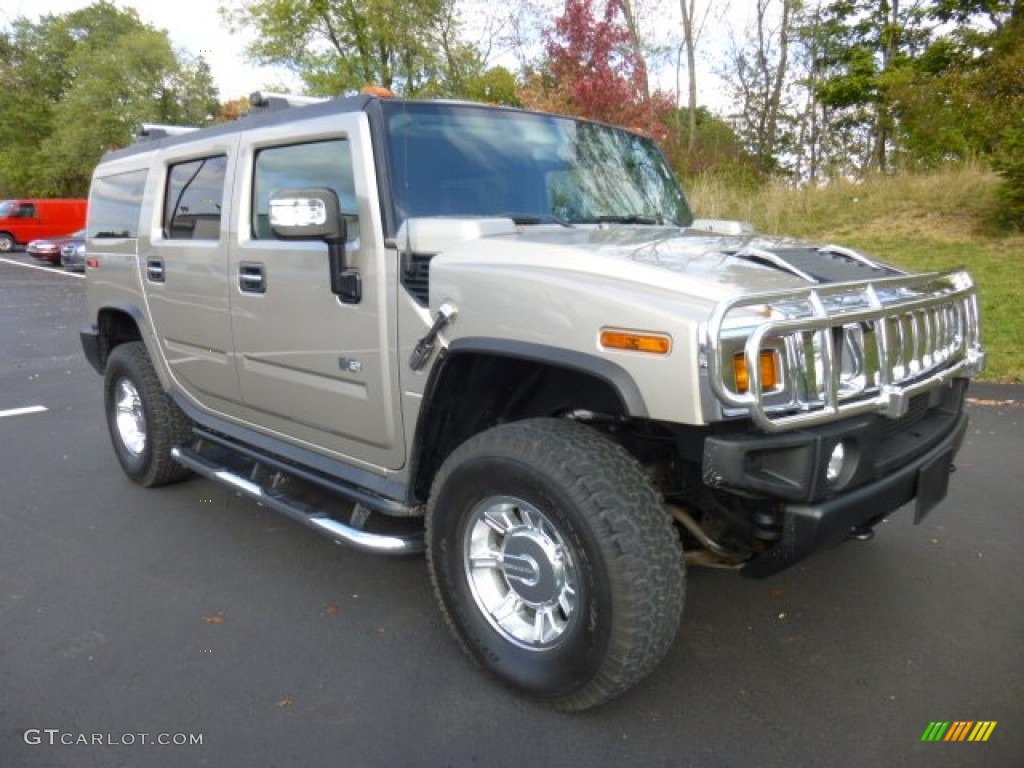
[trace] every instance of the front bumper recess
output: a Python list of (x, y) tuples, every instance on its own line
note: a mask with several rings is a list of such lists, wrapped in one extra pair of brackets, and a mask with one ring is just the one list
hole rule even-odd
[(781, 540), (767, 553), (750, 562), (742, 571), (745, 576), (756, 578), (766, 577), (787, 568), (818, 550), (830, 548), (843, 542), (852, 527), (871, 525), (916, 498), (918, 502), (914, 522), (918, 523), (946, 494), (949, 474), (953, 470), (952, 460), (963, 440), (968, 424), (967, 413), (960, 412), (954, 427), (941, 441), (927, 452), (881, 479), (850, 491), (840, 496), (814, 504), (788, 504), (783, 507), (783, 530)]

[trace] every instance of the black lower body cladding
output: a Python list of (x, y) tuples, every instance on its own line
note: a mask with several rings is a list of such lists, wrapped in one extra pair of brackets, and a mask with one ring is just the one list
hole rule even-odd
[[(769, 553), (751, 562), (744, 571), (749, 576), (766, 576), (795, 563), (815, 551), (842, 542), (851, 528), (870, 525), (917, 497), (925, 512), (945, 495), (945, 476), (966, 432), (967, 420), (963, 407), (968, 381), (961, 379), (913, 398), (906, 414), (898, 419), (873, 416), (857, 417), (816, 428), (779, 434), (743, 433), (714, 436), (705, 440), (702, 479), (710, 487), (747, 496), (780, 501), (782, 537)], [(829, 462), (841, 445), (844, 467), (830, 477)]]
[(816, 551), (837, 545), (846, 539), (851, 529), (873, 524), (917, 497), (918, 505), (915, 522), (945, 495), (945, 478), (953, 470), (952, 460), (962, 441), (968, 422), (966, 414), (959, 414), (954, 429), (937, 445), (925, 454), (882, 479), (835, 498), (814, 505), (786, 505), (783, 509), (783, 538), (768, 554), (753, 561), (743, 570), (744, 575), (757, 578), (770, 575), (786, 568)]
[(80, 339), (84, 355), (90, 364), (96, 372), (102, 375), (103, 371), (100, 349), (100, 336), (98, 328), (92, 324), (82, 325), (79, 331)]

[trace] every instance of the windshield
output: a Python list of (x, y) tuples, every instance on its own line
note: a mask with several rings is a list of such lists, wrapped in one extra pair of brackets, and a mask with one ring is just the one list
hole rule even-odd
[(648, 138), (613, 127), (555, 116), (511, 111), (483, 106), (436, 103), (384, 102), (393, 190), (399, 224), (411, 216), (504, 216), (525, 223), (559, 222), (568, 224), (606, 222), (688, 225), (693, 221), (684, 194), (657, 145)]
[(11, 217), (17, 210), (17, 200), (5, 200), (0, 202), (0, 218)]

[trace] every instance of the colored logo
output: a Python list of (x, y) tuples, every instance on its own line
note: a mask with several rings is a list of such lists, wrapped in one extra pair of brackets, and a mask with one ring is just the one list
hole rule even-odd
[(956, 742), (970, 741), (975, 742), (983, 742), (988, 740), (997, 725), (996, 721), (934, 721), (929, 723), (921, 738), (921, 742), (935, 742), (939, 741)]

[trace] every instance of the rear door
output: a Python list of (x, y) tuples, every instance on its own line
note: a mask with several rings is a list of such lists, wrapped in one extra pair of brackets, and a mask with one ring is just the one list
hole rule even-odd
[[(238, 237), (231, 254), (231, 313), (241, 391), (248, 418), (296, 442), (370, 469), (397, 469), (404, 464), (405, 446), (400, 416), (395, 323), (395, 265), (389, 263), (383, 241), (379, 203), (366, 118), (362, 113), (342, 113), (298, 124), (292, 123), (250, 131), (241, 157), (238, 183), (241, 193)], [(337, 193), (348, 226), (347, 263), (359, 272), (363, 288), (360, 301), (348, 303), (331, 291), (327, 244), (276, 239), (269, 225), (269, 198), (277, 190), (328, 186)]]
[(139, 264), (150, 312), (162, 353), (178, 386), (207, 407), (223, 411), (241, 399), (232, 353), (232, 337), (229, 307), (228, 249), (231, 196), (226, 192), (234, 173), (237, 135), (230, 135), (203, 143), (201, 151), (189, 145), (166, 150), (162, 167), (153, 170), (150, 183), (160, 186), (149, 195), (154, 201), (151, 225), (141, 240)]

